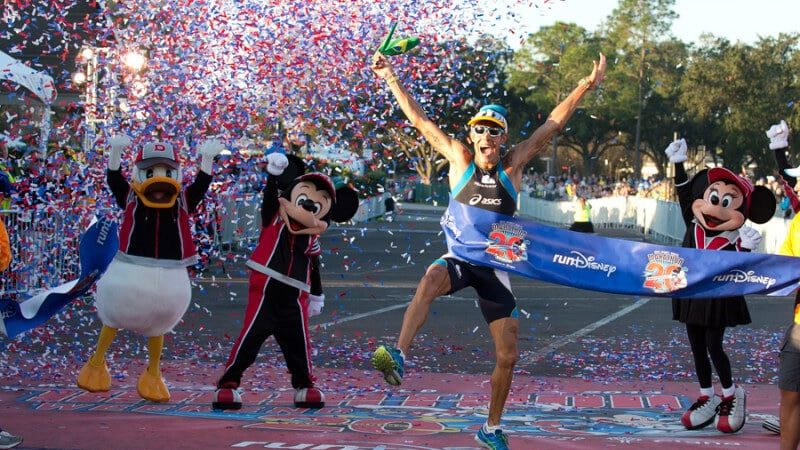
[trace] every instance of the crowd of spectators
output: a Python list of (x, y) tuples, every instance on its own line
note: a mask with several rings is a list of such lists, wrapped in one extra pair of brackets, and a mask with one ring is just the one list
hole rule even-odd
[[(611, 179), (607, 177), (593, 175), (586, 177), (575, 174), (562, 173), (559, 177), (533, 172), (523, 176), (523, 195), (555, 201), (570, 201), (581, 197), (587, 199), (617, 196), (636, 196), (676, 202), (674, 186), (671, 180), (655, 177), (635, 181), (629, 178)], [(793, 211), (785, 194), (781, 182), (773, 176), (758, 178), (754, 184), (767, 186), (775, 194), (778, 204), (775, 216), (789, 219), (793, 217)]]
[(669, 199), (668, 184), (662, 180), (652, 177), (637, 182), (627, 178), (613, 179), (606, 177), (594, 175), (583, 177), (577, 174), (563, 173), (559, 176), (550, 176), (536, 172), (523, 175), (523, 195), (557, 201), (574, 199), (580, 197), (588, 199), (615, 196), (629, 196), (636, 195), (657, 198), (664, 200)]

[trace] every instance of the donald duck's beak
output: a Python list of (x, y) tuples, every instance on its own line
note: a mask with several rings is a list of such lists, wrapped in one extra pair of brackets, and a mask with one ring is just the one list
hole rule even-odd
[(140, 183), (136, 182), (132, 182), (132, 186), (137, 195), (146, 206), (153, 208), (170, 208), (174, 206), (181, 187), (180, 183), (175, 179), (168, 177), (152, 177)]

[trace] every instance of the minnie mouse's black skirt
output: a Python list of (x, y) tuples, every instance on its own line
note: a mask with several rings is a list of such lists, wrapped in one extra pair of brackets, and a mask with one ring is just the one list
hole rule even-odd
[(741, 296), (736, 297), (701, 299), (691, 299), (673, 298), (672, 302), (673, 312), (673, 319), (686, 324), (718, 328), (725, 327), (732, 327), (751, 323), (751, 319), (745, 298)]

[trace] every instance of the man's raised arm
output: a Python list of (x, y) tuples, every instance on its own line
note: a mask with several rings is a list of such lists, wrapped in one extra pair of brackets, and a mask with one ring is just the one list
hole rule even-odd
[(465, 146), (442, 131), (434, 122), (429, 119), (422, 108), (399, 82), (388, 59), (378, 51), (373, 57), (372, 70), (382, 79), (387, 82), (399, 105), (413, 126), (420, 131), (437, 152), (441, 154), (451, 163), (469, 159), (469, 151)]
[(545, 123), (536, 129), (530, 137), (516, 145), (510, 155), (511, 161), (510, 167), (517, 171), (521, 171), (534, 156), (544, 149), (544, 145), (548, 142), (552, 135), (562, 129), (575, 111), (586, 93), (601, 84), (605, 76), (606, 62), (605, 57), (601, 52), (599, 62), (595, 60), (592, 74), (580, 80), (578, 86), (559, 104), (552, 110)]

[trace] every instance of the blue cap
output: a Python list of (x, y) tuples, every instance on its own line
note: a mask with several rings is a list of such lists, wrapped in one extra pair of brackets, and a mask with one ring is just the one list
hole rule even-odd
[(488, 121), (496, 124), (503, 128), (504, 131), (508, 129), (506, 117), (508, 113), (504, 107), (494, 104), (490, 104), (481, 107), (477, 114), (470, 119), (467, 125), (471, 126), (481, 121)]

